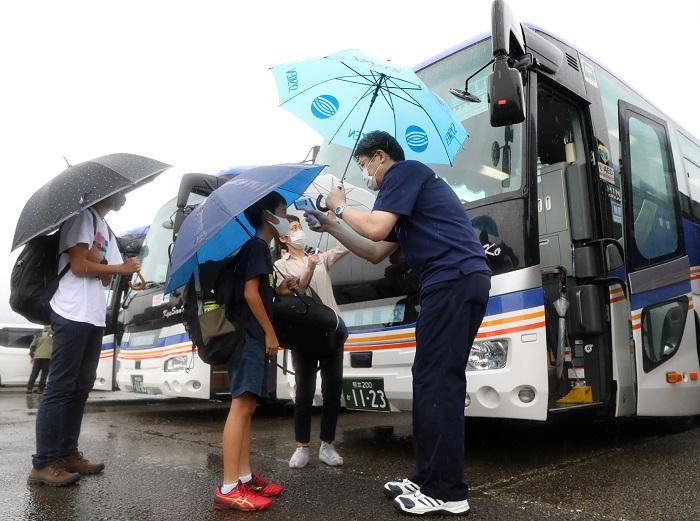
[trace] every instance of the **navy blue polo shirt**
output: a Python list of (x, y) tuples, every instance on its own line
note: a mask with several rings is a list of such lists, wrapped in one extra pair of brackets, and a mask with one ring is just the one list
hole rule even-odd
[(474, 272), (490, 272), (482, 245), (477, 237), (465, 209), (455, 193), (447, 183), (424, 164), (418, 161), (408, 160), (394, 163), (385, 174), (373, 209), (398, 214), (399, 218), (392, 233), (386, 240), (398, 240), (410, 267), (419, 276), (421, 289), (440, 282), (457, 279)]

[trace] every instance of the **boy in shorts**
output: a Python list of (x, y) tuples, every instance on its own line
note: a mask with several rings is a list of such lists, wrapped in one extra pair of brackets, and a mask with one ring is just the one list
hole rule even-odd
[[(271, 320), (274, 290), (271, 281), (273, 267), (269, 244), (272, 240), (288, 233), (287, 208), (285, 201), (277, 192), (272, 192), (244, 211), (245, 216), (257, 233), (243, 245), (235, 259), (234, 283), (236, 300), (230, 308), (240, 318), (245, 330), (245, 337), (237, 352), (229, 359), (228, 370), (232, 402), (223, 433), (224, 475), (222, 485), (214, 490), (216, 509), (236, 509), (246, 511), (266, 510), (272, 503), (271, 498), (279, 495), (284, 490), (281, 485), (269, 482), (252, 472), (250, 458), (251, 434), (251, 419), (256, 407), (257, 398), (265, 395), (266, 356), (275, 358), (280, 348)], [(290, 293), (297, 282), (290, 278), (277, 291), (282, 294)]]

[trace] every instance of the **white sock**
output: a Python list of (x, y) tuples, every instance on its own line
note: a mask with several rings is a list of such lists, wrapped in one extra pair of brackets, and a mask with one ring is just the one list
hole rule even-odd
[(221, 492), (223, 495), (228, 494), (238, 486), (239, 482), (229, 484), (223, 483), (221, 487), (220, 486)]
[(242, 476), (239, 477), (241, 483), (247, 483), (252, 480), (252, 473), (249, 473), (249, 474)]

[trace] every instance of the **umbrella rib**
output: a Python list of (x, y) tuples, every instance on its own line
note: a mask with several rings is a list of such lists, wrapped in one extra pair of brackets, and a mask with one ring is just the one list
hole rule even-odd
[(354, 111), (361, 101), (365, 98), (374, 90), (374, 86), (370, 87), (363, 95), (359, 97), (355, 103), (349, 111), (343, 120), (338, 126), (335, 132), (328, 142), (332, 143), (336, 136), (347, 120)]
[[(320, 81), (308, 87), (297, 93), (283, 102), (279, 106), (284, 105), (301, 95), (304, 94), (310, 90), (315, 88), (322, 84), (334, 81), (343, 81), (348, 82), (347, 78), (350, 78), (350, 76), (346, 77), (339, 76), (341, 77), (336, 77), (328, 78), (322, 81)], [(366, 83), (357, 82), (357, 84), (363, 85)]]
[[(422, 90), (422, 86), (418, 83), (411, 82), (402, 78), (393, 77), (389, 74), (383, 73), (379, 74), (383, 74), (384, 78), (394, 80), (394, 82), (398, 80), (406, 83), (414, 87), (410, 90)], [(344, 62), (339, 60), (339, 64), (340, 63), (345, 66), (359, 76), (366, 76)], [(396, 88), (403, 90), (406, 88), (397, 85)], [(370, 70), (374, 78), (375, 71), (371, 69)]]
[[(401, 96), (396, 93), (394, 93), (395, 96), (400, 99), (408, 103), (413, 105), (420, 106), (420, 103), (415, 100), (410, 94), (408, 91), (397, 85), (396, 86), (392, 88), (395, 89), (399, 91), (404, 92), (409, 99), (406, 98)], [(421, 88), (419, 89), (414, 89), (417, 90), (426, 90)]]
[(392, 109), (392, 113), (394, 124), (394, 132), (393, 134), (395, 138), (397, 134), (397, 127), (396, 112), (394, 100), (393, 100), (391, 91), (387, 91), (387, 95), (389, 96), (389, 100), (387, 102), (391, 108)]

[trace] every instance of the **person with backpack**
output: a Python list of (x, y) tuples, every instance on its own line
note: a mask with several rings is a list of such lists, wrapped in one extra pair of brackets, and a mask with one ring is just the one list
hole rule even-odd
[(27, 386), (26, 394), (31, 394), (33, 390), (36, 379), (40, 376), (37, 392), (42, 393), (46, 383), (51, 355), (53, 341), (52, 339), (53, 333), (50, 326), (45, 326), (41, 333), (35, 335), (30, 346), (29, 352), (32, 362), (32, 369)]
[(126, 197), (119, 193), (98, 202), (67, 220), (60, 228), (58, 272), (62, 273), (57, 288), (50, 301), (53, 348), (48, 380), (38, 409), (36, 423), (36, 453), (33, 457), (28, 483), (62, 486), (74, 483), (83, 475), (100, 473), (105, 464), (88, 461), (77, 448), (86, 399), (94, 383), (101, 347), (106, 315), (106, 304), (103, 286), (107, 286), (114, 275), (131, 275), (139, 269), (139, 258), (131, 258), (123, 261), (115, 238), (104, 219), (108, 212), (121, 210)]
[[(232, 401), (223, 432), (223, 482), (214, 489), (215, 509), (235, 509), (245, 511), (266, 510), (272, 503), (271, 498), (279, 495), (284, 490), (281, 485), (267, 481), (252, 471), (250, 458), (251, 442), (251, 420), (259, 397), (266, 396), (266, 375), (269, 358), (275, 358), (281, 348), (272, 324), (273, 292), (272, 278), (273, 266), (269, 245), (271, 241), (287, 234), (288, 225), (285, 200), (276, 192), (271, 192), (245, 210), (244, 215), (255, 230), (255, 234), (241, 248), (228, 269), (228, 275), (233, 277), (233, 301), (226, 304), (234, 322), (243, 326), (244, 339), (229, 358), (228, 367), (230, 390)], [(290, 294), (297, 281), (290, 279), (277, 291), (281, 294)]]
[[(309, 353), (292, 351), (292, 361), (295, 375), (294, 428), (297, 446), (289, 461), (290, 468), (303, 468), (308, 464), (312, 405), (316, 387), (317, 371), (321, 372), (323, 403), (321, 421), (319, 460), (330, 466), (339, 466), (343, 464), (343, 459), (338, 453), (334, 445), (336, 427), (340, 406), (342, 386), (344, 343), (347, 337), (347, 330), (341, 318), (339, 329), (335, 336), (335, 349), (330, 356), (320, 358)], [(337, 247), (330, 251), (308, 255), (304, 250), (306, 243), (306, 236), (297, 217), (289, 216), (289, 234), (281, 237), (280, 242), (284, 250), (280, 259), (275, 262), (275, 268), (286, 278), (277, 282), (281, 284), (288, 278), (299, 278), (298, 289), (300, 293), (312, 292), (324, 304), (332, 308), (339, 316), (340, 312), (333, 293), (330, 270), (335, 263), (348, 253), (348, 249), (338, 243)]]

